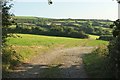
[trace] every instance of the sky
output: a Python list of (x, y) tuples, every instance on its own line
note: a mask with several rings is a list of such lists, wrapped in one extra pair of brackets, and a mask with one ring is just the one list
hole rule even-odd
[(11, 11), (13, 13), (17, 16), (34, 16), (38, 17), (55, 18), (64, 18), (81, 19), (107, 19), (114, 20), (118, 19), (118, 5), (116, 1), (110, 0), (52, 0), (53, 4), (52, 5), (48, 5), (48, 0), (14, 0), (13, 3), (14, 5)]

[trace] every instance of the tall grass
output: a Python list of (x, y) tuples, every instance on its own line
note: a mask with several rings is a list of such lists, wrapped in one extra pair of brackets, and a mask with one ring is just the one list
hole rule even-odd
[(89, 54), (84, 55), (83, 58), (84, 65), (87, 73), (90, 78), (113, 78), (113, 75), (111, 73), (111, 67), (110, 69), (108, 54), (109, 54), (107, 46), (102, 45), (100, 46), (95, 50), (91, 53)]

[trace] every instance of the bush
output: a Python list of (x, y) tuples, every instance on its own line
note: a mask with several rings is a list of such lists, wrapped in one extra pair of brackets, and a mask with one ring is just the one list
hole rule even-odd
[(92, 52), (98, 54), (101, 56), (108, 56), (108, 50), (107, 46), (103, 45), (99, 46), (95, 51)]
[[(115, 38), (111, 41), (110, 42), (108, 46), (109, 50), (109, 56), (110, 64), (113, 75), (117, 78), (120, 76), (120, 61), (119, 63), (120, 55), (120, 35), (116, 38)], [(119, 66), (116, 66), (117, 65)]]
[(21, 55), (20, 57), (19, 53), (18, 55), (14, 49), (13, 50), (11, 46), (7, 46), (3, 48), (2, 51), (2, 61), (3, 65), (8, 65), (3, 67), (3, 68), (7, 69), (12, 68), (19, 64), (20, 62)]
[(117, 78), (119, 78), (120, 74), (120, 19), (117, 20), (113, 22), (115, 23), (113, 24), (109, 27), (113, 28), (113, 35), (114, 37), (112, 41), (111, 40), (108, 47), (109, 49), (109, 55), (110, 63), (112, 68), (111, 68), (113, 75)]
[(113, 36), (111, 35), (101, 35), (99, 38), (99, 40), (102, 40), (109, 41), (113, 39)]

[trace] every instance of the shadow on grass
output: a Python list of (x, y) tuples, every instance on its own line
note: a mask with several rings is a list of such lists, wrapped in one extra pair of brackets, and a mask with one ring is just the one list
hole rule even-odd
[(83, 56), (83, 60), (85, 68), (86, 71), (90, 78), (115, 78), (112, 73), (113, 73), (110, 67), (108, 58), (98, 55), (100, 54), (91, 53), (90, 54), (86, 54)]
[[(89, 51), (88, 51), (83, 54), (83, 53), (85, 51), (81, 50), (81, 54), (79, 54), (75, 53), (78, 55), (72, 54), (70, 54), (71, 51), (69, 53), (69, 54), (63, 55), (70, 58), (71, 61), (73, 57), (74, 58), (77, 59), (77, 57), (79, 57), (78, 59), (81, 58), (79, 59), (83, 58), (83, 60), (84, 64), (74, 64), (73, 66), (73, 63), (78, 63), (73, 59), (72, 63), (69, 63), (69, 59), (67, 60), (68, 59), (63, 60), (66, 61), (71, 65), (67, 66), (66, 65), (62, 63), (63, 64), (42, 64), (42, 63), (38, 65), (39, 64), (32, 64), (26, 63), (22, 63), (21, 66), (15, 67), (14, 71), (9, 71), (9, 76), (4, 76), (4, 75), (3, 73), (4, 78), (88, 78), (86, 77), (93, 78), (114, 78), (110, 75), (112, 74), (109, 74), (109, 70), (110, 70), (107, 63), (108, 62), (106, 58), (103, 57), (98, 55), (99, 54), (88, 54)], [(85, 73), (83, 69), (83, 65), (85, 67), (86, 71), (87, 72), (89, 76), (87, 76), (83, 73)]]
[[(17, 67), (16, 66), (14, 70), (9, 71), (9, 76), (7, 75), (6, 77), (3, 73), (3, 76), (2, 74), (3, 78), (87, 78), (82, 74), (74, 73), (74, 71), (75, 70), (77, 71), (78, 69), (78, 71), (82, 68), (78, 68), (79, 65), (73, 65), (69, 67), (65, 68), (64, 66), (63, 68), (63, 64), (61, 64), (53, 65), (55, 64), (51, 65), (46, 65), (42, 64), (44, 65), (39, 65), (26, 63), (22, 63), (22, 66)], [(75, 74), (73, 76), (69, 75), (72, 73), (73, 73)]]

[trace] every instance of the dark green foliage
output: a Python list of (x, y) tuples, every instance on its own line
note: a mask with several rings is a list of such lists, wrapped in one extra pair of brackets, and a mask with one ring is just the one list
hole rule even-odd
[(50, 31), (55, 33), (56, 34), (63, 33), (63, 28), (59, 26), (54, 26), (50, 28)]
[(115, 72), (113, 72), (109, 63), (109, 61), (108, 54), (109, 54), (107, 46), (102, 45), (100, 46), (91, 53), (89, 54), (84, 55), (83, 57), (83, 61), (85, 65), (85, 68), (88, 74), (89, 78), (114, 78), (113, 73)]
[(101, 24), (97, 21), (93, 21), (92, 26), (99, 26)]
[(113, 26), (114, 26), (113, 32), (113, 36), (116, 37), (120, 34), (120, 20), (119, 19), (115, 21)]
[(76, 30), (72, 27), (62, 26), (58, 26), (54, 24), (52, 24), (49, 26), (44, 27), (40, 26), (31, 26), (27, 27), (27, 25), (23, 24), (17, 24), (16, 27), (17, 28), (11, 29), (8, 30), (12, 32), (15, 31), (17, 33), (32, 34), (48, 35), (53, 36), (59, 36), (66, 37), (81, 38), (88, 38), (88, 34), (87, 36), (83, 31), (78, 31)]
[[(15, 18), (17, 23), (19, 24), (20, 28), (21, 29), (17, 29), (17, 28), (16, 26), (16, 30), (13, 30), (20, 33), (24, 33), (39, 34), (45, 35), (60, 36), (68, 37), (83, 38), (87, 38), (89, 37), (85, 34), (101, 35), (107, 34), (108, 35), (112, 33), (108, 30), (103, 30), (102, 27), (99, 27), (102, 23), (100, 23), (99, 20), (94, 21), (96, 20), (91, 21), (93, 20), (81, 20), (85, 22), (81, 22), (80, 19), (76, 20), (78, 19), (73, 20), (75, 19), (49, 19), (48, 17), (48, 19), (33, 17), (13, 17)], [(96, 27), (92, 25), (94, 23), (92, 22), (97, 22), (95, 23), (99, 25), (97, 29)], [(106, 20), (105, 22), (107, 22)], [(81, 33), (82, 31), (82, 35)], [(101, 20), (103, 22), (104, 20), (103, 21)]]
[(7, 0), (4, 1), (3, 2), (2, 0), (0, 5), (2, 5), (2, 44), (4, 44), (6, 40), (4, 39), (6, 38), (8, 33), (11, 33), (8, 31), (8, 27), (14, 23), (14, 22), (11, 17), (12, 16), (14, 15), (9, 12), (9, 11), (11, 8), (13, 4), (9, 4), (8, 6), (9, 0), (5, 1)]
[(8, 47), (4, 47), (2, 50), (3, 54), (2, 55), (2, 60), (3, 64), (7, 64), (8, 65), (9, 63), (10, 66), (8, 67), (15, 66), (21, 61), (19, 61), (21, 57), (19, 54), (18, 55), (14, 49), (13, 50), (11, 46), (6, 46)]
[(8, 71), (8, 69), (15, 67), (20, 61), (19, 62), (20, 57), (21, 56), (15, 53), (17, 52), (13, 49), (12, 48), (12, 47), (5, 44), (6, 40), (6, 39), (10, 33), (14, 32), (14, 29), (12, 29), (9, 27), (13, 24), (15, 24), (13, 19), (12, 18), (13, 14), (12, 14), (8, 11), (11, 9), (12, 5), (13, 4), (8, 3), (12, 0), (2, 0), (4, 1), (0, 1), (0, 5), (2, 5), (2, 72), (5, 73), (4, 76)]
[(79, 38), (88, 38), (88, 34), (87, 36), (83, 31), (78, 32), (76, 31), (72, 32), (69, 33), (70, 37)]
[[(98, 39), (109, 40), (110, 38), (110, 42), (108, 46), (108, 49), (103, 47), (101, 47), (97, 49), (91, 54), (87, 55), (84, 60), (85, 62), (86, 67), (88, 67), (85, 69), (89, 71), (87, 72), (91, 75), (90, 76), (94, 77), (103, 75), (105, 77), (109, 76), (110, 79), (110, 77), (113, 78), (119, 78), (120, 74), (120, 21), (119, 19), (115, 21), (114, 24), (113, 24), (109, 27), (113, 28), (113, 37), (111, 36), (106, 35), (100, 36), (100, 38)], [(98, 69), (99, 67), (99, 70), (95, 70), (96, 67)]]
[[(83, 23), (81, 27), (79, 28), (80, 30), (85, 32), (85, 33), (89, 34), (100, 35), (98, 36), (103, 35), (110, 35), (112, 33), (109, 31), (109, 27), (108, 29), (104, 29), (102, 28), (106, 28), (103, 24), (98, 22), (99, 21), (95, 21), (91, 22), (90, 21)], [(95, 24), (96, 24), (96, 25), (95, 26)], [(102, 26), (101, 27), (101, 25), (102, 25)], [(96, 26), (97, 26), (97, 27), (96, 28)]]
[(116, 20), (112, 26), (113, 26), (113, 33), (114, 39), (111, 41), (110, 42), (109, 47), (108, 45), (109, 51), (109, 56), (112, 69), (114, 73), (113, 76), (114, 74), (116, 78), (119, 78), (120, 74), (120, 20), (118, 20), (120, 19)]
[(113, 39), (113, 36), (111, 35), (102, 35), (98, 38), (101, 40), (109, 41)]
[(9, 71), (10, 69), (14, 69), (16, 66), (20, 64), (20, 60), (21, 56), (18, 54), (16, 52), (11, 46), (4, 46), (6, 47), (2, 48), (2, 77), (5, 78), (3, 77), (9, 76)]
[(83, 24), (80, 28), (82, 30), (86, 33), (91, 34), (92, 34), (94, 30), (91, 24), (89, 23), (91, 22), (87, 22)]

